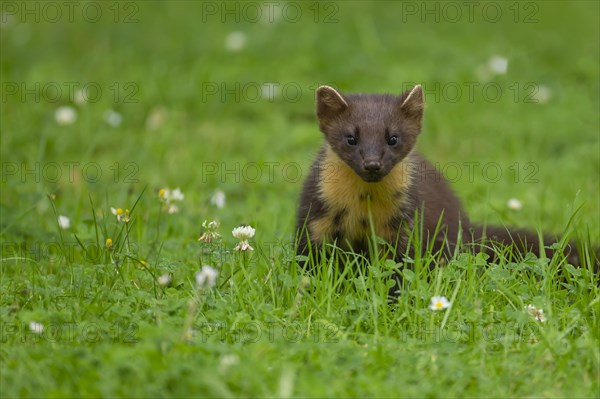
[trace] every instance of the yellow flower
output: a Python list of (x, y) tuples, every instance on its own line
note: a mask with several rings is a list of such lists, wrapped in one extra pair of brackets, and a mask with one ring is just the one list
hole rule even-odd
[(113, 242), (111, 238), (107, 238), (105, 242), (105, 246), (109, 249), (111, 249), (113, 245)]

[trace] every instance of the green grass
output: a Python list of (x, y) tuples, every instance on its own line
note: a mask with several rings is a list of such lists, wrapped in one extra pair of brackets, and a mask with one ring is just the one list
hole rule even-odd
[[(62, 20), (53, 23), (51, 10), (24, 15), (24, 3), (4, 2), (0, 42), (2, 83), (0, 155), (2, 159), (1, 219), (0, 388), (2, 397), (592, 397), (600, 397), (600, 300), (596, 277), (587, 269), (573, 269), (559, 257), (549, 260), (529, 255), (520, 261), (489, 265), (482, 256), (461, 252), (444, 267), (429, 269), (430, 254), (407, 267), (375, 258), (367, 261), (348, 253), (350, 267), (340, 270), (337, 257), (309, 275), (295, 266), (293, 248), (294, 214), (301, 183), (322, 140), (314, 115), (314, 88), (329, 83), (344, 92), (400, 92), (414, 82), (423, 83), (426, 93), (425, 126), (417, 147), (447, 174), (473, 220), (529, 227), (600, 243), (599, 32), (597, 2), (496, 3), (482, 1), (470, 22), (465, 7), (459, 22), (449, 21), (443, 3), (426, 3), (440, 9), (440, 17), (413, 15), (409, 6), (423, 7), (421, 2), (384, 2), (295, 3), (303, 13), (297, 22), (256, 23), (240, 2), (240, 21), (207, 14), (206, 4), (224, 7), (221, 3), (180, 2), (102, 3), (102, 17), (91, 23), (81, 16), (86, 2), (78, 3), (72, 22), (64, 8)], [(256, 227), (253, 253), (235, 253), (231, 229), (243, 224)], [(177, 214), (167, 214), (158, 199), (158, 189), (180, 187), (186, 196)], [(208, 264), (220, 271), (216, 288), (197, 290), (193, 274)], [(68, 93), (69, 84), (102, 90), (96, 101), (77, 105)], [(221, 240), (212, 244), (199, 243), (203, 220), (220, 220)], [(494, 54), (508, 59), (507, 74), (484, 77), (480, 70)], [(246, 33), (246, 46), (237, 53), (225, 50), (225, 37), (235, 30)], [(55, 110), (67, 104), (78, 112), (75, 123), (61, 127), (55, 120)], [(387, 304), (389, 276), (401, 269), (403, 281), (397, 301)], [(254, 93), (264, 82), (287, 88), (272, 100)], [(427, 309), (433, 295), (443, 295), (452, 300), (451, 308), (437, 312)], [(530, 102), (533, 90), (542, 85), (552, 94), (547, 102)], [(118, 223), (110, 207), (132, 209), (130, 223)], [(114, 128), (104, 120), (108, 108), (122, 114), (122, 123)], [(544, 310), (546, 322), (538, 322), (523, 309), (530, 304)], [(481, 12), (486, 5), (503, 11), (497, 22), (489, 22)], [(219, 209), (209, 201), (217, 189), (226, 193), (226, 207)], [(56, 215), (69, 216), (72, 227), (60, 230)], [(510, 197), (522, 200), (520, 212), (506, 208)], [(32, 320), (45, 325), (42, 335), (29, 331)], [(170, 272), (172, 283), (163, 288), (156, 279)], [(151, 115), (163, 121), (153, 130), (147, 122)], [(457, 86), (463, 91), (459, 100), (450, 90)], [(503, 90), (496, 100), (491, 89)]]

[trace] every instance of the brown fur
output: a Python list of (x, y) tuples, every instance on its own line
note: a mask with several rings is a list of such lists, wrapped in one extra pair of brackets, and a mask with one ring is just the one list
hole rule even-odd
[[(409, 233), (413, 229), (417, 211), (422, 219), (424, 238), (434, 244), (434, 251), (443, 250), (450, 253), (459, 241), (473, 242), (488, 238), (505, 245), (514, 244), (521, 253), (532, 251), (539, 254), (542, 249), (546, 256), (552, 256), (552, 250), (540, 248), (538, 234), (527, 230), (513, 230), (492, 226), (486, 229), (471, 224), (459, 200), (440, 173), (414, 149), (422, 124), (424, 102), (422, 88), (418, 86), (400, 96), (386, 95), (342, 95), (331, 87), (323, 86), (317, 90), (316, 101), (319, 126), (326, 139), (304, 184), (297, 215), (297, 228), (299, 235), (298, 253), (306, 255), (310, 245), (316, 254), (324, 242), (336, 243), (340, 247), (366, 253), (371, 232), (371, 219), (375, 234), (389, 243), (397, 245), (396, 260), (400, 261), (410, 250), (407, 245)], [(481, 247), (490, 254), (495, 255), (488, 247)], [(545, 242), (554, 242), (546, 237)], [(392, 136), (399, 138), (396, 143)]]

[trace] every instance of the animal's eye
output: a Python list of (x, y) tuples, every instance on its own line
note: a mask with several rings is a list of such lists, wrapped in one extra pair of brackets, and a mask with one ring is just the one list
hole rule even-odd
[(398, 136), (390, 136), (387, 141), (388, 145), (393, 146), (397, 145), (399, 141), (399, 140)]
[(346, 137), (346, 141), (348, 145), (353, 146), (357, 145), (358, 141), (358, 140), (355, 136), (351, 135), (347, 135)]

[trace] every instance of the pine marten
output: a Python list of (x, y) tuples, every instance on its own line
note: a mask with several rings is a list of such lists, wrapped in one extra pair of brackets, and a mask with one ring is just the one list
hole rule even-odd
[[(397, 263), (413, 253), (408, 244), (411, 230), (422, 225), (422, 238), (432, 243), (434, 252), (443, 251), (450, 257), (457, 243), (481, 243), (484, 238), (503, 245), (514, 245), (520, 254), (531, 252), (540, 255), (542, 250), (548, 258), (554, 254), (548, 245), (555, 241), (544, 236), (545, 245), (540, 246), (540, 236), (532, 231), (491, 226), (485, 228), (471, 223), (460, 201), (441, 174), (413, 148), (421, 131), (424, 109), (424, 97), (422, 87), (418, 85), (399, 96), (370, 94), (342, 95), (332, 87), (320, 86), (316, 93), (316, 112), (325, 141), (304, 184), (297, 214), (298, 254), (319, 254), (323, 243), (334, 243), (342, 249), (368, 254), (372, 233), (393, 245)], [(568, 259), (570, 263), (579, 263), (573, 244), (566, 247), (571, 253)], [(496, 253), (490, 245), (482, 245), (478, 247), (493, 257)]]

